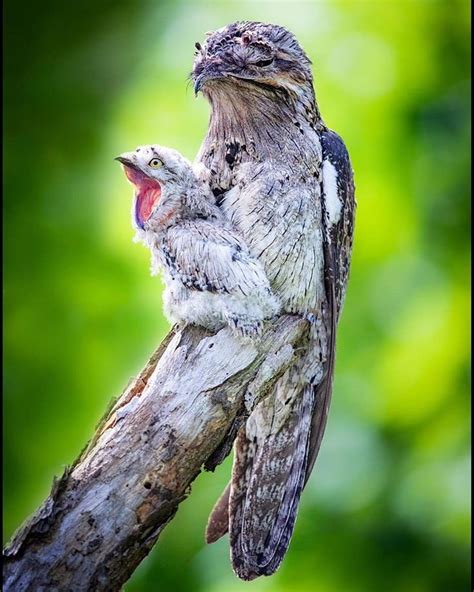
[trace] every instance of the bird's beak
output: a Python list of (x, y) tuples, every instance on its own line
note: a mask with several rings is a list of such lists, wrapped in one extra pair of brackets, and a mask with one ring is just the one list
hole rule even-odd
[(127, 153), (123, 153), (113, 159), (121, 163), (124, 172), (127, 178), (132, 184), (137, 185), (141, 183), (146, 176), (144, 173), (136, 163), (133, 157), (133, 153), (129, 152)]
[(137, 170), (138, 171), (140, 170), (138, 166), (134, 163), (129, 153), (124, 153), (120, 155), (113, 159), (119, 162), (123, 165), (131, 169)]
[(202, 90), (205, 84), (212, 80), (221, 80), (228, 77), (228, 72), (220, 72), (215, 66), (211, 66), (211, 68), (205, 68), (203, 72), (196, 77), (194, 81), (194, 89), (195, 97)]
[(120, 155), (116, 157), (113, 159), (125, 165), (130, 165), (131, 163), (131, 162), (127, 157)]
[(206, 80), (206, 76), (204, 72), (195, 79), (194, 84), (194, 91), (196, 97)]

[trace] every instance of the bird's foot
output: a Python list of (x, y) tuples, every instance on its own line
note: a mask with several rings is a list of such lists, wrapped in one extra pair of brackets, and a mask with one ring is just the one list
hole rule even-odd
[(263, 330), (263, 322), (257, 319), (240, 316), (233, 314), (227, 315), (227, 321), (232, 331), (237, 337), (247, 339), (253, 339), (261, 337)]

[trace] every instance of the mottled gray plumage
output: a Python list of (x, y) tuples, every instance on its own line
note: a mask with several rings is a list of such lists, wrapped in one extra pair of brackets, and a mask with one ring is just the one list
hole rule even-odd
[(208, 541), (214, 541), (229, 528), (233, 568), (240, 578), (249, 579), (273, 573), (282, 561), (293, 531), (301, 491), (309, 476), (317, 455), (326, 423), (331, 394), (334, 365), (336, 325), (344, 297), (350, 262), (355, 204), (352, 171), (344, 142), (323, 123), (315, 100), (310, 62), (293, 35), (283, 27), (251, 22), (237, 22), (210, 34), (203, 45), (198, 44), (192, 76), (196, 92), (202, 91), (212, 107), (209, 128), (198, 157), (201, 178), (209, 184), (219, 205), (241, 234), (252, 253), (262, 262), (272, 287), (281, 300), (284, 311), (305, 315), (313, 320), (309, 348), (302, 350), (300, 360), (279, 380), (271, 394), (257, 405), (236, 438), (232, 482), (211, 513), (206, 536)]
[(215, 203), (208, 187), (197, 179), (189, 162), (175, 150), (154, 145), (140, 147), (119, 157), (128, 178), (135, 188), (135, 203), (132, 211), (138, 238), (151, 249), (153, 270), (162, 272), (165, 283), (163, 299), (166, 313), (171, 322), (197, 324), (216, 331), (227, 323), (238, 336), (253, 337), (261, 332), (263, 321), (275, 315), (279, 309), (279, 302), (272, 292), (261, 263), (249, 251), (243, 239), (234, 232), (229, 222)]

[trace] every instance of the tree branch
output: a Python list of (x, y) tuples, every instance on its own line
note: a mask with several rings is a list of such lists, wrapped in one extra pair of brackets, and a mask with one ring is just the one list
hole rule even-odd
[(112, 591), (120, 589), (153, 546), (162, 530), (175, 514), (179, 504), (190, 493), (190, 485), (204, 467), (214, 468), (229, 452), (236, 430), (249, 409), (266, 394), (274, 382), (292, 362), (295, 348), (304, 346), (307, 334), (307, 322), (298, 317), (287, 315), (267, 327), (259, 342), (243, 342), (234, 338), (227, 328), (214, 335), (194, 326), (169, 334), (142, 371), (106, 413), (91, 441), (75, 462), (54, 484), (46, 501), (15, 535), (4, 551), (4, 590), (8, 592), (43, 591)]

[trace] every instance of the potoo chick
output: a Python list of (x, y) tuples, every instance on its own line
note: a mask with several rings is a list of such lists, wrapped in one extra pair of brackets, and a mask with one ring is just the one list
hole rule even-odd
[(134, 187), (133, 222), (137, 229), (137, 235), (152, 251), (152, 271), (162, 270), (165, 286), (163, 298), (165, 312), (172, 323), (195, 324), (216, 331), (228, 324), (236, 335), (243, 337), (254, 337), (260, 334), (264, 319), (273, 317), (279, 311), (279, 302), (272, 292), (261, 262), (250, 253), (243, 239), (234, 232), (206, 186), (196, 178), (190, 163), (176, 150), (155, 145), (137, 147), (135, 151), (123, 153), (117, 159), (122, 165), (127, 178)]
[(335, 355), (336, 327), (344, 298), (350, 265), (355, 207), (353, 175), (348, 153), (342, 139), (324, 123), (316, 102), (310, 61), (293, 34), (281, 26), (254, 22), (236, 22), (209, 34), (204, 44), (197, 43), (192, 76), (196, 93), (201, 92), (210, 104), (211, 112), (208, 130), (197, 158), (219, 206), (243, 237), (251, 252), (262, 263), (273, 290), (281, 300), (283, 312), (303, 315), (312, 322), (309, 346), (300, 350), (297, 362), (277, 382), (272, 392), (253, 409), (235, 441), (232, 480), (212, 512), (207, 529), (207, 540), (212, 543), (229, 530), (233, 568), (239, 577), (248, 580), (273, 573), (279, 566), (287, 550), (294, 526), (301, 493), (313, 468), (324, 432), (331, 396)]

